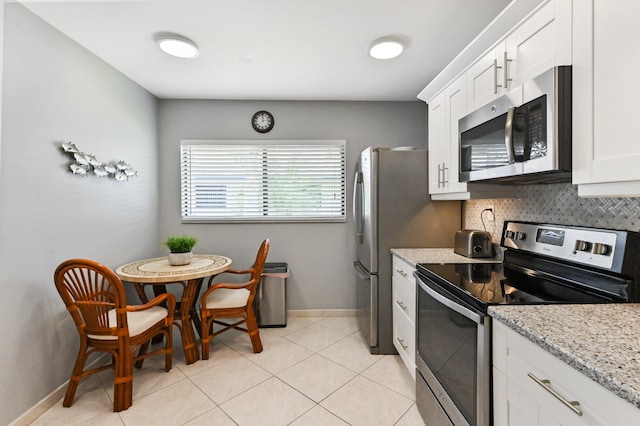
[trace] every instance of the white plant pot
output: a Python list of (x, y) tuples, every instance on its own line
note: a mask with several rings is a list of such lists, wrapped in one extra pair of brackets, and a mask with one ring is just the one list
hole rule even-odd
[(192, 252), (187, 252), (185, 253), (170, 253), (168, 256), (168, 260), (169, 264), (175, 266), (186, 265), (192, 262), (193, 254)]

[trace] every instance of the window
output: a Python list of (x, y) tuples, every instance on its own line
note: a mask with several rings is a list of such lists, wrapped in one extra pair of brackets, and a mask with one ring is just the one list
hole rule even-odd
[(181, 140), (181, 208), (183, 221), (208, 222), (311, 221), (344, 222), (346, 218), (345, 198), (346, 194), (345, 166), (346, 162), (346, 140), (253, 141)]

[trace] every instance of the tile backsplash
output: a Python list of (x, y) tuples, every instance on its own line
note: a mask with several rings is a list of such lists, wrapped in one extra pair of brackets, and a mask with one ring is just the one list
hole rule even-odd
[[(493, 234), (493, 242), (499, 242), (504, 220), (516, 220), (557, 224), (578, 225), (593, 227), (640, 231), (640, 198), (582, 198), (578, 196), (576, 186), (569, 184), (552, 184), (550, 185), (527, 185), (517, 186), (518, 199), (471, 200), (464, 202), (464, 226), (468, 229), (485, 229)], [(491, 206), (495, 208), (495, 221), (489, 221), (491, 214), (482, 210)]]

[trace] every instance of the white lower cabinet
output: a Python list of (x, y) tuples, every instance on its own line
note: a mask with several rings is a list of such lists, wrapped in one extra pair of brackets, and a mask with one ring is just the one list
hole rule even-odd
[(415, 380), (415, 327), (416, 305), (416, 284), (413, 275), (415, 268), (411, 265), (399, 257), (394, 255), (392, 260), (393, 264), (392, 287), (393, 313), (393, 337), (394, 345), (412, 376)]
[(493, 321), (493, 376), (494, 426), (555, 425), (640, 425), (640, 409), (624, 400), (519, 334), (498, 321)]

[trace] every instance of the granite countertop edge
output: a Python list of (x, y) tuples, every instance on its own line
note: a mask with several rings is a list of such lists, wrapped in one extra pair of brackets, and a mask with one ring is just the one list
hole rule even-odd
[[(580, 343), (581, 337), (578, 335), (568, 338), (566, 336), (560, 337), (558, 332), (554, 332), (552, 327), (543, 327), (539, 324), (533, 324), (529, 318), (521, 318), (522, 309), (527, 309), (527, 306), (493, 306), (488, 308), (491, 316), (528, 339), (538, 346), (596, 382), (621, 398), (640, 408), (640, 377), (625, 367), (635, 367), (633, 371), (637, 372), (640, 359), (640, 354), (638, 350), (621, 342), (614, 349), (618, 358), (606, 359), (606, 354)], [(545, 313), (555, 311), (555, 317), (561, 322), (565, 312), (584, 305), (544, 305)], [(606, 333), (606, 324), (600, 324), (596, 322), (590, 322), (590, 318), (584, 317), (584, 324), (590, 324), (594, 327), (603, 329), (599, 333)], [(603, 305), (600, 309), (604, 310), (613, 305)], [(541, 306), (528, 306), (534, 309)]]
[(410, 264), (415, 267), (417, 263), (429, 263), (433, 264), (450, 263), (502, 263), (502, 251), (498, 249), (496, 256), (492, 258), (470, 258), (454, 253), (454, 248), (391, 248), (391, 253), (399, 257)]

